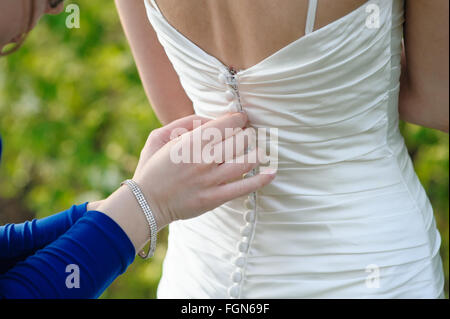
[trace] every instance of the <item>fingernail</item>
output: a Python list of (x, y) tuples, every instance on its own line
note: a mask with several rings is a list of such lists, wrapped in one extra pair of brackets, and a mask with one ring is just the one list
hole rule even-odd
[(245, 113), (238, 112), (231, 115), (237, 118), (239, 117), (240, 120), (242, 124), (241, 125), (241, 126), (245, 126), (244, 125), (247, 121), (247, 119)]
[(277, 171), (276, 169), (269, 167), (260, 167), (260, 174), (272, 175), (276, 175)]

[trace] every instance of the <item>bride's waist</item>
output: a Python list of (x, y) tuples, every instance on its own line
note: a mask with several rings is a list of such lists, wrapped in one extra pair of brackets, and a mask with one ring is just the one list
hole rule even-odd
[[(400, 187), (387, 192), (373, 193), (369, 196), (329, 196), (277, 197), (258, 195), (256, 205), (256, 215), (247, 235), (252, 257), (283, 256), (327, 256), (346, 254), (367, 254), (391, 251), (407, 250), (417, 247), (422, 257), (430, 253), (429, 249), (435, 247), (436, 229), (424, 223), (423, 215), (415, 209), (415, 205)], [(198, 253), (214, 254), (227, 261), (237, 252), (237, 246), (245, 239), (242, 231), (250, 224), (246, 222), (245, 198), (239, 198), (195, 219), (176, 222), (169, 230), (170, 241), (176, 246), (181, 245), (187, 250)], [(430, 206), (426, 214), (432, 217), (432, 210)]]
[[(386, 147), (376, 154), (372, 153), (339, 161), (323, 163), (320, 158), (314, 162), (310, 161), (306, 162), (302, 160), (300, 153), (282, 153), (279, 157), (270, 156), (270, 162), (261, 165), (277, 169), (277, 175), (271, 183), (258, 191), (259, 195), (276, 196), (292, 196), (304, 195), (309, 196), (326, 195), (324, 196), (364, 192), (394, 186), (402, 182), (402, 176), (404, 173), (397, 164), (397, 158)], [(332, 153), (333, 149), (327, 152)], [(348, 157), (353, 156), (350, 153)]]

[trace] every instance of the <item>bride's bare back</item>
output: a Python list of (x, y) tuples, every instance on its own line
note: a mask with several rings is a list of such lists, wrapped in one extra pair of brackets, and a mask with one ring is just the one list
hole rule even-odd
[[(285, 0), (281, 1), (265, 0), (223, 0), (219, 1), (203, 0), (191, 0), (187, 1), (171, 0), (156, 0), (157, 5), (170, 24), (197, 45), (226, 64), (237, 69), (245, 69), (254, 65), (304, 35), (308, 5), (308, 0)], [(364, 4), (367, 0), (319, 0), (317, 10), (314, 31), (344, 16)]]
[[(170, 24), (186, 37), (211, 55), (222, 61), (226, 65), (241, 69), (249, 68), (304, 35), (308, 5), (308, 0), (156, 0), (157, 5)], [(448, 132), (448, 38), (448, 12), (449, 0), (391, 0), (405, 2), (404, 49), (399, 107), (400, 118), (413, 123), (439, 129)], [(192, 105), (180, 83), (177, 75), (147, 18), (144, 2), (150, 0), (115, 0), (127, 36), (146, 92), (157, 115), (163, 124), (194, 113)], [(318, 0), (314, 30), (317, 30), (341, 18), (364, 4), (367, 0)]]

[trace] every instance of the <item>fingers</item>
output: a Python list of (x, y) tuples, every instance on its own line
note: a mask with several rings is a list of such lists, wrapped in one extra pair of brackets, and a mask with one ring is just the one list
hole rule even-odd
[(166, 144), (169, 140), (174, 138), (194, 129), (199, 126), (211, 121), (211, 119), (205, 118), (194, 114), (194, 115), (187, 116), (177, 120), (173, 121), (161, 128), (161, 135), (163, 135), (166, 140)]
[(258, 153), (260, 153), (259, 149), (255, 149), (246, 154), (243, 154), (220, 165), (213, 170), (211, 178), (215, 178), (217, 185), (223, 184), (241, 179), (242, 179), (243, 175), (259, 165), (259, 160)]
[[(242, 113), (227, 114), (215, 120), (209, 120), (203, 125), (194, 129), (188, 134), (182, 136), (171, 141), (172, 145), (183, 152), (184, 149), (190, 151), (181, 156), (189, 162), (200, 163), (210, 165), (214, 163), (216, 165), (233, 158), (237, 155), (243, 154), (250, 140), (256, 141), (256, 136), (252, 137), (252, 132), (248, 128), (244, 133), (242, 129), (247, 124), (247, 116)], [(228, 140), (224, 145), (223, 140)]]
[(205, 149), (205, 153), (209, 152), (213, 154), (211, 156), (216, 164), (221, 164), (225, 162), (230, 161), (244, 154), (248, 148), (255, 148), (256, 144), (256, 134), (254, 128), (247, 128), (243, 130), (240, 128), (235, 129), (235, 134), (218, 143), (213, 145), (208, 145), (204, 148), (209, 147), (209, 149)]
[[(205, 124), (200, 128), (195, 128), (192, 133), (195, 136), (200, 132), (196, 130), (205, 130), (212, 129), (217, 130), (217, 132), (220, 136), (222, 141), (223, 140), (235, 134), (234, 130), (238, 128), (244, 128), (246, 124), (248, 119), (246, 113), (230, 113), (232, 114), (227, 114), (215, 120), (210, 121)], [(210, 141), (202, 141), (203, 146)], [(200, 137), (201, 140), (201, 134)]]
[(211, 121), (211, 119), (203, 117), (194, 114), (189, 116), (188, 116), (175, 120), (164, 126), (166, 128), (170, 129), (170, 130), (175, 128), (180, 127), (184, 128), (188, 130), (192, 130), (194, 127), (195, 121), (200, 121), (198, 122), (202, 125), (210, 121)]
[(145, 145), (141, 153), (146, 159), (150, 158), (153, 154), (166, 144), (177, 137), (192, 130), (197, 124), (199, 126), (210, 121), (209, 119), (195, 115), (191, 115), (174, 121), (160, 128), (154, 130), (150, 133), (148, 137)]
[(215, 191), (215, 195), (221, 203), (224, 203), (238, 197), (242, 196), (247, 195), (268, 184), (275, 178), (276, 172), (272, 171), (271, 173), (267, 172), (263, 174), (259, 174), (252, 177), (247, 178), (226, 184), (218, 186)]

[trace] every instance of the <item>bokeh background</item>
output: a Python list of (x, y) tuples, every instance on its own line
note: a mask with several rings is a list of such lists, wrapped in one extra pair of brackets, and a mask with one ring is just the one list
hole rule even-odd
[[(149, 104), (141, 84), (126, 40), (123, 34), (113, 1), (109, 0), (92, 1), (88, 0), (68, 1), (79, 5), (81, 12), (81, 24), (79, 29), (69, 29), (64, 26), (68, 13), (43, 18), (39, 26), (31, 33), (22, 49), (10, 57), (0, 59), (0, 132), (4, 141), (4, 152), (0, 170), (0, 224), (19, 222), (36, 217), (40, 218), (68, 208), (73, 204), (104, 198), (117, 188), (121, 181), (131, 176), (137, 163), (139, 153), (150, 131), (160, 125)], [(448, 298), (449, 258), (449, 142), (448, 135), (438, 131), (401, 122), (400, 125), (417, 173), (431, 201), (442, 238), (441, 254), (443, 258), (446, 281), (446, 293)], [(118, 278), (101, 298), (154, 298), (161, 273), (161, 267), (167, 244), (167, 234), (164, 230), (159, 236), (159, 242), (155, 257), (145, 262), (137, 258), (127, 273)]]

